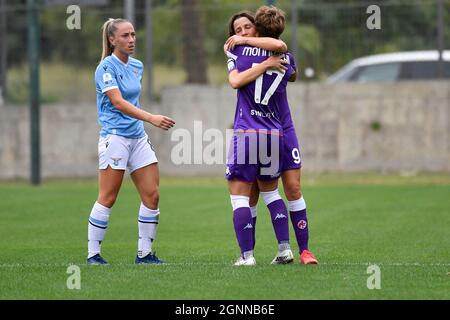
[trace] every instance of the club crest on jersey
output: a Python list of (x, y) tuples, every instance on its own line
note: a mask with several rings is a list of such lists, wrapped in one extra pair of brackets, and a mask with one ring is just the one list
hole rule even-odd
[(230, 169), (227, 165), (226, 170), (226, 175), (230, 175), (231, 173)]
[(297, 227), (302, 230), (306, 228), (307, 224), (308, 223), (304, 220), (300, 220), (297, 224)]
[(119, 165), (119, 161), (123, 158), (112, 158), (111, 156), (111, 160), (113, 160), (114, 166), (118, 166)]

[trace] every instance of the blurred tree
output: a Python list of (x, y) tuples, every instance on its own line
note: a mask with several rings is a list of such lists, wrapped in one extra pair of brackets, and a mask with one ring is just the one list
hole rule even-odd
[(183, 45), (183, 55), (184, 67), (187, 73), (187, 83), (207, 83), (207, 67), (206, 63), (207, 59), (204, 47), (204, 37), (203, 26), (200, 17), (198, 4), (197, 0), (181, 0), (181, 29)]
[[(434, 0), (413, 1), (401, 0), (391, 0), (380, 2), (382, 25), (382, 30), (370, 31), (364, 26), (367, 18), (366, 7), (374, 2), (370, 0), (302, 0), (298, 6), (298, 33), (299, 54), (298, 61), (301, 66), (317, 66), (316, 74), (332, 72), (354, 58), (365, 55), (393, 51), (431, 49), (436, 48), (436, 6)], [(179, 66), (184, 65), (190, 77), (189, 82), (206, 82), (206, 63), (223, 63), (225, 59), (222, 46), (227, 37), (227, 24), (230, 17), (235, 13), (244, 9), (254, 11), (266, 1), (242, 0), (238, 2), (233, 0), (153, 0), (153, 56), (156, 63)], [(64, 6), (56, 7), (42, 7), (42, 29), (41, 36), (42, 60), (75, 65), (82, 65), (91, 68), (97, 64), (101, 53), (101, 25), (109, 17), (117, 18), (123, 16), (123, 2), (119, 0), (109, 0), (109, 5), (102, 7), (82, 6), (81, 30), (68, 30), (65, 23), (67, 18)], [(7, 45), (8, 68), (26, 63), (26, 0), (6, 1), (8, 5)], [(142, 60), (144, 53), (144, 26), (143, 1), (136, 1), (136, 29), (138, 36), (137, 57)], [(278, 0), (274, 3), (286, 12), (287, 18), (287, 28), (281, 39), (290, 44), (290, 5), (292, 0)], [(450, 25), (450, 0), (445, 0), (445, 26)], [(450, 28), (445, 29), (445, 43), (450, 44)]]

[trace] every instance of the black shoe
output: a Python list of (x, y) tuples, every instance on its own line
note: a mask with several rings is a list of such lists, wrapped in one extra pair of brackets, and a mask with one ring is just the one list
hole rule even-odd
[(108, 262), (99, 255), (101, 254), (97, 254), (87, 259), (87, 264), (90, 265), (108, 265)]
[(161, 260), (156, 256), (156, 252), (154, 253), (150, 253), (144, 257), (140, 258), (139, 256), (136, 257), (135, 262), (137, 264), (162, 264), (165, 262)]

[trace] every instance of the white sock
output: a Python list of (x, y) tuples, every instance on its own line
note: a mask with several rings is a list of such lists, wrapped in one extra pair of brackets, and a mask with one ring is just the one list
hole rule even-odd
[(260, 196), (261, 195), (266, 206), (275, 201), (282, 199), (278, 191), (278, 187), (276, 190), (265, 192), (260, 192)]
[(142, 202), (139, 210), (138, 227), (139, 231), (138, 250), (138, 257), (144, 257), (150, 253), (152, 248), (152, 243), (156, 237), (156, 233), (159, 220), (159, 216), (160, 212), (159, 209), (154, 210), (147, 208)]
[(279, 243), (278, 246), (278, 252), (281, 253), (282, 251), (290, 249), (290, 243), (288, 242), (281, 242), (283, 243)]
[(295, 212), (300, 211), (306, 209), (306, 203), (303, 197), (302, 195), (302, 197), (296, 200), (292, 201), (288, 201), (288, 210), (291, 212)]
[(230, 195), (231, 204), (234, 212), (238, 208), (242, 207), (246, 207), (250, 208), (249, 201), (250, 198), (246, 196), (238, 195)]
[(89, 218), (88, 231), (88, 258), (101, 253), (101, 242), (103, 241), (109, 221), (109, 217), (111, 209), (106, 207), (102, 205), (97, 202), (95, 202), (90, 214)]
[(257, 216), (257, 205), (256, 205), (252, 207), (250, 207), (252, 218), (256, 218)]
[(250, 258), (254, 256), (254, 251), (252, 250), (248, 251), (247, 251), (243, 253), (243, 258), (246, 259)]

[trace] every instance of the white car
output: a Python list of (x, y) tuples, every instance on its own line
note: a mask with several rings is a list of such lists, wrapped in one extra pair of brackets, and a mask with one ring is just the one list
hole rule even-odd
[[(427, 80), (438, 79), (439, 57), (438, 50), (432, 51), (420, 51), (402, 52), (382, 54), (369, 56), (356, 59), (347, 64), (327, 79), (327, 83), (332, 83), (349, 81), (358, 82), (385, 81), (420, 80)], [(450, 79), (450, 50), (443, 51), (443, 78)]]

